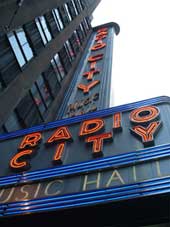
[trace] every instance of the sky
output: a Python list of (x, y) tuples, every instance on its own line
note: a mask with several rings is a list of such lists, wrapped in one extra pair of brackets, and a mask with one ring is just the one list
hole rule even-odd
[(102, 0), (94, 12), (93, 17), (92, 26), (96, 26), (102, 24), (110, 22), (115, 22), (119, 24), (120, 28), (120, 34), (114, 38), (112, 74), (112, 93), (111, 106), (117, 106), (163, 95), (170, 96), (170, 10), (170, 0)]

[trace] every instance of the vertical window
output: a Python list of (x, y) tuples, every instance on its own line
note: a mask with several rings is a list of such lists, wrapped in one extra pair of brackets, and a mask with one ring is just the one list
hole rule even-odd
[(82, 25), (82, 23), (80, 23), (80, 28), (84, 36), (86, 36), (85, 30), (84, 29)]
[(31, 88), (31, 93), (35, 103), (38, 108), (38, 109), (40, 112), (43, 117), (43, 115), (46, 109), (45, 103), (44, 103), (39, 91), (36, 84), (34, 84)]
[(22, 50), (24, 54), (24, 56), (28, 62), (33, 56), (33, 54), (32, 49), (31, 49), (26, 37), (26, 35), (23, 29), (21, 28), (17, 29), (15, 32), (17, 37)]
[(59, 28), (59, 30), (65, 29), (64, 28), (64, 26), (59, 13), (58, 9), (54, 9), (53, 12), (53, 14), (57, 24), (58, 24)]
[(88, 31), (90, 28), (89, 24), (87, 23), (87, 19), (85, 17), (84, 20), (85, 29)]
[(52, 39), (52, 37), (47, 26), (46, 20), (45, 20), (44, 16), (42, 16), (35, 19), (35, 20), (37, 27), (39, 31), (44, 44), (46, 44), (48, 42)]
[(14, 32), (11, 32), (7, 34), (8, 38), (8, 39), (13, 50), (17, 60), (20, 66), (21, 67), (26, 64), (26, 61), (20, 47), (18, 42), (14, 34)]
[(44, 80), (44, 79), (41, 74), (36, 82), (37, 88), (38, 86), (38, 90), (40, 93), (40, 95), (43, 100), (43, 101), (45, 104), (47, 108), (51, 103), (52, 101), (52, 97), (51, 95), (48, 87)]
[(75, 59), (75, 55), (74, 51), (71, 46), (69, 41), (68, 40), (64, 43), (66, 44), (66, 48), (68, 52), (68, 54), (70, 57), (71, 61)]
[(20, 124), (19, 119), (15, 111), (10, 115), (10, 116), (7, 121), (6, 121), (4, 125), (6, 130), (9, 132), (21, 129), (21, 125)]
[(71, 13), (70, 15), (69, 9), (67, 3), (64, 4), (68, 17), (70, 22), (72, 20)]
[(57, 79), (60, 83), (62, 79), (62, 76), (60, 75), (58, 67), (56, 63), (56, 62), (54, 57), (51, 61), (51, 63), (55, 72), (57, 76)]
[(47, 83), (50, 90), (50, 93), (54, 96), (52, 97), (56, 97), (60, 89), (60, 85), (58, 80), (56, 76), (56, 72), (54, 70), (53, 66), (50, 64), (48, 68), (43, 72), (44, 77)]
[(77, 3), (81, 11), (82, 9), (83, 11), (83, 7), (81, 1), (82, 0), (77, 0)]
[(30, 92), (29, 93), (28, 92), (24, 98), (22, 98), (22, 99), (18, 105), (17, 105), (16, 109), (17, 115), (18, 115), (20, 120), (22, 123), (23, 128), (28, 127), (30, 127), (37, 124), (41, 123), (43, 120), (43, 119), (37, 106), (34, 101), (32, 96)]
[(75, 29), (74, 34), (76, 38), (76, 43), (79, 45), (77, 46), (81, 46), (81, 43), (76, 30)]
[(75, 4), (74, 0), (71, 0), (72, 4), (74, 8), (74, 10), (76, 14), (77, 15), (78, 15), (78, 11)]
[(56, 65), (57, 65), (59, 72), (62, 78), (64, 78), (64, 77), (66, 73), (64, 69), (63, 64), (62, 64), (59, 56), (58, 53), (57, 53), (54, 57)]

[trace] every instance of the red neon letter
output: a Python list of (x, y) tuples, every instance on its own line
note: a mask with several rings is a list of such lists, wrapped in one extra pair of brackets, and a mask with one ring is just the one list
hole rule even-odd
[(86, 76), (88, 81), (92, 80), (94, 75), (100, 73), (100, 70), (91, 70), (93, 71), (85, 72), (83, 75), (85, 78)]
[(99, 43), (98, 43), (94, 45), (91, 49), (92, 51), (96, 51), (105, 47), (106, 47), (106, 43), (101, 43), (103, 42)]
[(144, 123), (149, 122), (155, 119), (159, 116), (159, 109), (157, 107), (153, 106), (146, 106), (148, 107), (143, 107), (133, 110), (130, 115), (130, 120), (134, 123), (140, 123), (140, 124)]
[(103, 58), (103, 54), (97, 54), (99, 55), (91, 56), (88, 58), (88, 62), (95, 62), (101, 60)]
[(120, 112), (115, 114), (114, 113), (113, 120), (113, 130), (116, 131), (121, 131), (122, 130), (121, 121), (121, 113)]
[(96, 63), (98, 62), (92, 62), (90, 65), (90, 70), (95, 70), (96, 66)]
[(58, 144), (57, 148), (55, 152), (55, 154), (53, 158), (53, 163), (56, 164), (62, 164), (62, 162), (61, 157), (64, 151), (65, 145), (65, 143), (63, 142), (59, 144)]
[(131, 129), (132, 130), (130, 131), (141, 138), (144, 145), (145, 146), (153, 145), (154, 143), (154, 139), (153, 137), (156, 132), (159, 128), (161, 124), (161, 122), (157, 121), (159, 122), (153, 122), (149, 124), (149, 126), (145, 128), (146, 127), (140, 126), (135, 126)]
[(108, 31), (108, 28), (102, 28), (98, 30), (97, 29), (97, 33), (106, 32)]
[(63, 141), (70, 140), (72, 139), (71, 133), (69, 131), (67, 127), (61, 127), (57, 129), (52, 136), (48, 139), (46, 143), (47, 145), (50, 144)]
[(85, 142), (88, 143), (92, 142), (93, 144), (93, 155), (96, 156), (102, 155), (103, 141), (105, 140), (112, 139), (112, 134), (110, 131), (109, 133), (105, 133), (98, 135), (96, 135), (86, 138)]
[(21, 161), (25, 155), (25, 158), (28, 158), (33, 152), (33, 150), (24, 150), (26, 151), (22, 151), (16, 154), (10, 161), (10, 168), (16, 171), (25, 171), (29, 169), (30, 167), (30, 163), (27, 161)]
[(22, 141), (18, 149), (25, 149), (27, 147), (33, 147), (37, 146), (40, 141), (42, 137), (41, 138), (41, 133), (31, 133), (33, 134), (26, 135)]
[(98, 33), (100, 34), (96, 35), (95, 41), (98, 41), (103, 39), (107, 37), (107, 32), (101, 32), (103, 33)]
[(84, 121), (81, 126), (80, 130), (79, 135), (80, 136), (88, 135), (96, 132), (104, 128), (104, 121), (101, 119), (92, 119), (90, 120)]
[(81, 84), (80, 83), (77, 87), (82, 90), (83, 90), (84, 95), (85, 94), (88, 93), (91, 88), (95, 86), (99, 83), (100, 83), (100, 80), (97, 80), (93, 81), (87, 85)]

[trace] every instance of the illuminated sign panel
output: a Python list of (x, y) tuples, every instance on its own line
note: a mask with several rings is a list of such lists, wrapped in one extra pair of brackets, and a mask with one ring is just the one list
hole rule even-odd
[(83, 114), (93, 112), (105, 108), (109, 107), (110, 95), (111, 74), (112, 58), (113, 40), (116, 28), (115, 27), (119, 26), (114, 23), (110, 23), (94, 28), (82, 58), (76, 71), (74, 77), (73, 84), (71, 84), (59, 111), (58, 118), (64, 118), (76, 116)]
[[(167, 97), (156, 98), (126, 105), (103, 110), (77, 117), (65, 119), (28, 129), (14, 132), (0, 137), (0, 150), (1, 154), (0, 165), (0, 202), (3, 215), (11, 215), (21, 213), (40, 211), (43, 206), (43, 210), (52, 210), (78, 206), (87, 202), (91, 201), (90, 204), (112, 201), (170, 192), (169, 186), (170, 180), (170, 142), (169, 144), (170, 125), (168, 116), (170, 112), (170, 99)], [(51, 205), (46, 206), (47, 199), (51, 201)], [(32, 210), (31, 206), (36, 207)]]

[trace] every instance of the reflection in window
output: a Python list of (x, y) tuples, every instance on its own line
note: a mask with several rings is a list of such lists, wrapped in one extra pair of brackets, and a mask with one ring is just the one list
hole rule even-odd
[(57, 54), (54, 56), (55, 62), (56, 63), (60, 74), (63, 79), (65, 75), (65, 71), (63, 66), (60, 60), (60, 58), (58, 54)]
[(44, 44), (45, 44), (51, 40), (52, 38), (52, 37), (48, 29), (44, 16), (42, 16), (35, 19), (35, 20), (37, 27), (39, 31)]
[(8, 39), (13, 50), (17, 60), (20, 66), (21, 67), (26, 64), (26, 61), (19, 45), (15, 36), (13, 32), (11, 32), (7, 34), (8, 38)]
[(64, 5), (69, 19), (70, 22), (72, 19), (71, 15), (69, 11), (68, 5), (65, 3)]
[(34, 101), (38, 108), (41, 114), (43, 115), (46, 109), (45, 105), (43, 101), (37, 88), (36, 84), (34, 84), (31, 89), (31, 93), (33, 97)]
[(26, 37), (26, 35), (23, 29), (21, 28), (18, 29), (14, 32), (16, 32), (16, 36), (17, 36), (19, 42), (24, 54), (27, 61), (29, 61), (33, 56), (33, 54), (32, 49), (31, 49)]
[(66, 44), (69, 51), (69, 53), (73, 61), (75, 58), (75, 54), (73, 48), (72, 48), (70, 43), (67, 39)]
[(58, 9), (54, 9), (53, 12), (54, 17), (56, 21), (59, 26), (59, 30), (62, 30), (64, 27), (63, 23), (60, 16)]
[(41, 74), (36, 82), (38, 89), (42, 98), (46, 105), (47, 108), (51, 103), (52, 101), (52, 97), (46, 83), (45, 82), (43, 77), (42, 76)]

